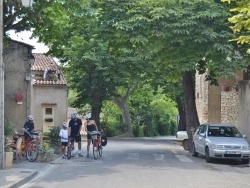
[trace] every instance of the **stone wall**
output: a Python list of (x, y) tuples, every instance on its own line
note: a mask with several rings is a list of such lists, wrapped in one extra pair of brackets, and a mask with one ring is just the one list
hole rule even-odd
[[(25, 122), (30, 111), (31, 100), (30, 99), (31, 81), (26, 77), (30, 77), (30, 69), (31, 65), (34, 61), (33, 59), (29, 59), (28, 55), (30, 50), (31, 50), (31, 46), (19, 42), (11, 41), (7, 42), (4, 44), (3, 55), (3, 59), (5, 66), (5, 88), (4, 86), (5, 92), (5, 100), (4, 98), (5, 106), (5, 116), (4, 114), (6, 120), (11, 120), (14, 125), (16, 130), (22, 130), (24, 122)], [(16, 99), (17, 94), (23, 96), (23, 101), (18, 103)]]
[(221, 123), (228, 123), (235, 124), (233, 125), (239, 126), (239, 97), (238, 92), (232, 91), (224, 92), (223, 90), (221, 93)]
[[(237, 127), (239, 124), (239, 99), (238, 92), (234, 91), (222, 91), (221, 87), (219, 86), (215, 86), (209, 85), (209, 84), (205, 79), (206, 74), (201, 74), (203, 75), (196, 74), (196, 83), (195, 87), (196, 91), (195, 90), (196, 96), (196, 106), (199, 119), (200, 123), (231, 123), (236, 125)], [(219, 82), (226, 82), (227, 84), (231, 83), (231, 84), (235, 82), (236, 81), (230, 79), (228, 80), (219, 80)]]
[(209, 83), (205, 82), (205, 74), (202, 75), (196, 74), (196, 86), (195, 84), (196, 92), (195, 90), (196, 96), (196, 106), (199, 119), (200, 123), (206, 123), (208, 120), (208, 84)]

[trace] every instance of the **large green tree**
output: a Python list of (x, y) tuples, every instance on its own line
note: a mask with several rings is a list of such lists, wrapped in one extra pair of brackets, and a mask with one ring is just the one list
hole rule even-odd
[[(121, 110), (123, 115), (124, 123), (128, 125), (129, 131), (132, 134), (132, 126), (129, 113), (127, 106), (128, 99), (132, 91), (137, 88), (138, 83), (142, 81), (146, 75), (148, 64), (146, 59), (142, 59), (138, 53), (137, 55), (136, 47), (129, 43), (127, 37), (120, 35), (116, 28), (112, 26), (114, 15), (125, 16), (126, 12), (119, 11), (115, 10), (116, 6), (110, 1), (105, 2), (93, 1), (87, 1), (84, 3), (81, 1), (60, 1), (53, 6), (47, 9), (41, 20), (40, 26), (35, 29), (34, 34), (39, 36), (40, 40), (50, 47), (50, 53), (58, 58), (63, 62), (67, 63), (68, 77), (71, 85), (77, 93), (77, 99), (74, 104), (79, 107), (87, 103), (91, 104), (92, 108), (92, 115), (99, 125), (99, 116), (102, 105), (102, 101), (109, 99), (114, 100)], [(118, 5), (123, 9), (127, 6), (127, 3), (122, 3)]]
[(162, 72), (169, 69), (166, 76), (169, 80), (178, 81), (183, 80), (185, 103), (186, 120), (190, 141), (192, 141), (191, 130), (196, 128), (199, 124), (195, 103), (194, 84), (193, 78), (196, 70), (203, 74), (208, 69), (208, 75), (207, 79), (216, 84), (215, 78), (223, 75), (233, 75), (234, 69), (240, 69), (245, 66), (242, 58), (239, 64), (236, 57), (241, 58), (239, 49), (227, 41), (234, 37), (225, 19), (230, 16), (226, 5), (214, 0), (196, 0), (192, 1), (166, 0), (137, 0), (76, 1), (60, 1), (46, 10), (40, 22), (40, 26), (36, 28), (35, 34), (39, 36), (41, 41), (50, 46), (50, 52), (69, 64), (70, 75), (72, 79), (72, 86), (78, 90), (78, 106), (88, 101), (94, 107), (98, 104), (95, 111), (97, 116), (101, 108), (101, 101), (115, 97), (121, 98), (138, 82), (144, 81), (148, 78), (156, 79), (150, 72)]
[(229, 28), (226, 20), (229, 15), (227, 6), (217, 1), (210, 0), (178, 1), (172, 1), (141, 1), (134, 5), (128, 13), (128, 15), (124, 20), (114, 24), (118, 30), (123, 30), (126, 32), (134, 33), (141, 38), (134, 36), (130, 41), (138, 46), (146, 46), (148, 50), (148, 54), (152, 54), (153, 58), (151, 62), (158, 67), (158, 69), (169, 67), (173, 70), (172, 74), (166, 75), (170, 78), (181, 76), (183, 80), (185, 103), (187, 129), (189, 136), (190, 145), (192, 141), (191, 130), (194, 130), (199, 124), (198, 118), (195, 105), (194, 74), (197, 69), (201, 74), (208, 70), (208, 74), (207, 78), (211, 83), (216, 84), (216, 77), (228, 75), (226, 76), (234, 75), (234, 70), (245, 68), (244, 61), (237, 61), (239, 49), (227, 41), (234, 36)]

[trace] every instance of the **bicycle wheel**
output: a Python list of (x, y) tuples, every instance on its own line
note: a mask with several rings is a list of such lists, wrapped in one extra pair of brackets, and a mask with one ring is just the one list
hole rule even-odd
[(94, 141), (93, 144), (93, 153), (94, 159), (97, 159), (99, 155), (99, 153), (97, 147), (95, 147), (96, 143), (96, 141)]
[(67, 159), (69, 160), (71, 157), (71, 146), (68, 146), (67, 149)]
[(98, 147), (99, 154), (100, 158), (102, 155), (102, 149), (103, 149), (100, 143)]
[(37, 158), (38, 157), (38, 153), (37, 144), (32, 142), (30, 143), (26, 146), (26, 157), (30, 162), (34, 162)]

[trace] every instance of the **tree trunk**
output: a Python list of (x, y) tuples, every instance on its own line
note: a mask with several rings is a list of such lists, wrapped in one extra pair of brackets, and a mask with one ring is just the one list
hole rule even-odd
[(101, 95), (97, 94), (94, 94), (93, 98), (95, 99), (92, 101), (96, 101), (92, 104), (91, 109), (91, 114), (93, 121), (94, 119), (98, 127), (99, 130), (100, 128), (100, 114), (102, 106), (102, 102)]
[(128, 129), (128, 131), (127, 136), (129, 137), (133, 137), (133, 132), (131, 119), (129, 110), (127, 105), (127, 101), (123, 98), (122, 97), (118, 97), (113, 99), (114, 101), (120, 109), (122, 114), (123, 122), (123, 123), (127, 125)]
[(183, 101), (180, 96), (176, 96), (176, 101), (178, 109), (179, 115), (178, 130), (179, 131), (186, 131), (186, 117), (184, 105), (183, 103), (185, 102)]
[(189, 147), (189, 152), (193, 151), (192, 150), (193, 134), (196, 129), (199, 125), (199, 121), (196, 107), (195, 100), (195, 93), (193, 77), (194, 75), (192, 72), (188, 71), (187, 71), (183, 73), (183, 82), (185, 102), (186, 121), (188, 137)]

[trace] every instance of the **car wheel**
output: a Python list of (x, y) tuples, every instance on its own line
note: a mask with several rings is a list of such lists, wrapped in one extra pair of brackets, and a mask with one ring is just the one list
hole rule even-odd
[(183, 140), (183, 141), (182, 145), (183, 143), (183, 147), (186, 151), (187, 150), (189, 149), (188, 144), (188, 140), (187, 139)]
[(242, 159), (242, 163), (244, 164), (248, 164), (249, 163), (249, 159)]
[(198, 155), (198, 152), (196, 152), (195, 145), (193, 144), (192, 152), (192, 156), (195, 157), (199, 156)]
[(205, 159), (207, 163), (210, 163), (212, 161), (209, 153), (209, 149), (210, 148), (206, 147), (205, 152)]

